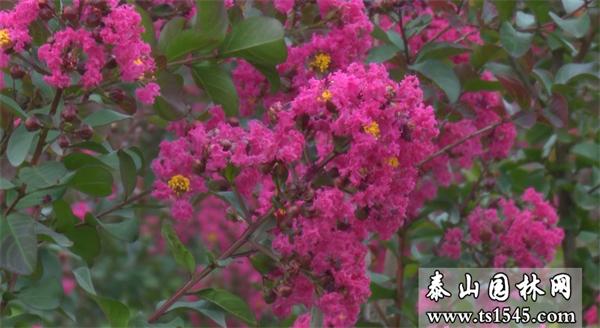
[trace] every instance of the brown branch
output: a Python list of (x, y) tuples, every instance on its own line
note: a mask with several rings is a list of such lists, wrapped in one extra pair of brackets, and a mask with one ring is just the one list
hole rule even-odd
[(100, 213), (95, 217), (100, 218), (113, 212), (120, 209), (126, 205), (127, 205), (141, 199), (148, 195), (152, 192), (151, 190), (147, 190), (140, 193), (135, 196), (131, 197), (120, 203)]
[[(187, 293), (191, 288), (217, 268), (216, 263), (211, 263), (201, 271), (196, 271), (189, 280), (168, 299), (148, 318), (148, 323), (152, 323), (159, 319), (176, 301)], [(217, 261), (224, 260), (230, 257), (249, 240), (253, 233), (257, 231), (259, 227), (271, 217), (273, 212), (272, 208), (269, 212), (250, 225), (234, 243), (224, 252), (217, 258)]]
[(374, 301), (373, 304), (376, 311), (378, 315), (382, 320), (384, 322), (386, 327), (391, 327), (393, 326), (386, 316), (380, 305), (378, 301)]
[(409, 46), (407, 38), (405, 32), (403, 22), (403, 11), (400, 11), (399, 16), (399, 22), (400, 32), (404, 45), (404, 52), (406, 60), (406, 65), (410, 64), (411, 58), (410, 60)]
[(444, 154), (455, 147), (463, 143), (472, 138), (494, 129), (498, 126), (509, 121), (510, 121), (516, 117), (516, 115), (506, 118), (483, 128), (472, 133), (444, 147), (438, 151), (430, 155), (426, 158), (417, 164), (417, 167), (420, 168), (434, 158)]
[(404, 251), (406, 244), (406, 235), (405, 230), (406, 229), (402, 228), (398, 231), (397, 235), (399, 239), (399, 243), (397, 259), (396, 286), (396, 299), (395, 301), (398, 312), (396, 316), (396, 327), (401, 327), (401, 316), (402, 308), (404, 301), (404, 264), (403, 257)]
[(34, 70), (43, 75), (50, 75), (51, 73), (36, 63), (28, 59), (21, 54), (17, 52), (15, 52), (14, 55), (21, 60), (31, 66)]
[[(34, 166), (38, 163), (43, 150), (49, 129), (48, 127), (44, 127), (41, 133), (31, 161), (31, 165)], [(57, 108), (63, 93), (63, 89), (57, 89), (53, 100), (51, 104), (49, 115), (52, 116), (56, 113)]]

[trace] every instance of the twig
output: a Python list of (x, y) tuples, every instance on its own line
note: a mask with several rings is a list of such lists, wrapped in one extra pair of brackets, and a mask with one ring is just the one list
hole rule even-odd
[(404, 29), (403, 20), (403, 11), (400, 11), (399, 16), (399, 24), (401, 36), (404, 44), (404, 52), (407, 64), (410, 64), (411, 59), (410, 58), (409, 46)]
[[(41, 133), (31, 161), (31, 165), (34, 166), (38, 163), (43, 150), (49, 129), (50, 128), (44, 127)], [(53, 100), (51, 104), (49, 115), (52, 116), (56, 113), (57, 108), (63, 93), (63, 89), (57, 89)]]
[(148, 195), (152, 192), (151, 190), (147, 190), (140, 193), (135, 196), (131, 197), (120, 203), (100, 213), (95, 217), (100, 218), (120, 209), (126, 205), (127, 205), (136, 201)]
[(378, 301), (374, 301), (373, 304), (376, 311), (384, 323), (386, 327), (391, 327), (393, 326), (389, 321), (383, 310), (382, 310), (380, 305)]
[(400, 327), (401, 323), (401, 315), (404, 298), (404, 265), (403, 256), (404, 250), (406, 243), (406, 238), (405, 229), (401, 228), (398, 232), (397, 235), (399, 239), (399, 252), (397, 257), (396, 288), (396, 307), (398, 310), (396, 317), (396, 323), (395, 327)]
[(516, 115), (506, 118), (483, 128), (472, 133), (444, 147), (438, 151), (430, 155), (426, 158), (417, 164), (417, 167), (420, 168), (434, 158), (439, 156), (447, 152), (457, 146), (472, 138), (482, 134), (488, 131), (492, 130), (498, 126), (509, 121), (510, 121), (516, 117)]
[[(188, 281), (168, 299), (148, 318), (148, 323), (152, 323), (159, 319), (177, 300), (187, 293), (187, 291), (217, 268), (216, 263), (211, 263), (201, 271), (196, 271)], [(249, 240), (253, 233), (272, 216), (273, 211), (272, 209), (267, 213), (248, 227), (236, 241), (223, 253), (217, 258), (217, 261), (224, 260), (230, 257)]]
[(36, 63), (23, 56), (23, 55), (17, 52), (15, 52), (14, 55), (18, 58), (24, 62), (28, 64), (36, 71), (41, 74), (46, 75), (50, 75), (51, 73)]

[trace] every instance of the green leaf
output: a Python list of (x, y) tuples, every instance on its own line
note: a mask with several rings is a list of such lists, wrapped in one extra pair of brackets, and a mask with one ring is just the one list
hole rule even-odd
[(73, 274), (77, 282), (81, 288), (82, 288), (88, 293), (92, 295), (96, 295), (96, 292), (91, 279), (91, 273), (88, 267), (83, 266), (73, 270)]
[(60, 199), (64, 194), (67, 188), (63, 184), (58, 186), (42, 189), (29, 193), (18, 202), (15, 208), (18, 209), (22, 209), (31, 207), (39, 205), (43, 203), (48, 203)]
[(192, 73), (195, 80), (206, 92), (213, 102), (222, 105), (223, 109), (228, 116), (234, 116), (238, 114), (239, 108), (239, 103), (237, 91), (229, 73), (219, 66), (212, 63), (202, 63), (193, 66)]
[(557, 72), (555, 78), (555, 84), (567, 84), (571, 80), (577, 77), (582, 76), (588, 76), (595, 77), (597, 80), (599, 77), (597, 70), (597, 65), (593, 62), (588, 63), (569, 63), (562, 66)]
[(69, 183), (74, 188), (84, 193), (94, 196), (102, 197), (110, 195), (112, 192), (112, 186), (113, 178), (111, 173), (104, 166), (84, 166), (76, 170), (75, 174)]
[(85, 142), (78, 143), (70, 146), (70, 148), (78, 149), (76, 148), (78, 148), (90, 150), (97, 153), (101, 154), (105, 154), (109, 153), (109, 149), (106, 148), (105, 145), (101, 144), (97, 142), (89, 141), (83, 141)]
[(163, 27), (160, 34), (158, 42), (158, 48), (162, 53), (166, 53), (165, 52), (170, 43), (176, 40), (177, 35), (181, 34), (186, 22), (185, 18), (181, 17), (175, 17), (167, 22)]
[(210, 37), (209, 41), (212, 41), (212, 45), (215, 47), (224, 40), (229, 23), (227, 12), (223, 1), (219, 0), (196, 0), (197, 14), (193, 23), (193, 28), (199, 33)]
[(101, 227), (105, 230), (111, 235), (120, 240), (128, 242), (133, 242), (138, 238), (139, 230), (139, 218), (136, 216), (132, 216), (134, 217), (124, 219), (118, 222), (105, 223), (99, 220), (98, 221)]
[(585, 141), (580, 143), (579, 143), (572, 147), (571, 152), (577, 156), (590, 160), (594, 162), (600, 162), (600, 145), (592, 141)]
[(549, 14), (553, 21), (563, 30), (569, 34), (577, 38), (580, 38), (586, 35), (590, 28), (591, 22), (590, 18), (587, 12), (580, 16), (580, 17), (568, 19), (563, 19), (551, 12)]
[(155, 97), (155, 103), (153, 107), (154, 109), (160, 117), (168, 121), (173, 121), (181, 119), (185, 115), (181, 114), (175, 105), (165, 98), (161, 96)]
[(409, 66), (409, 68), (420, 73), (438, 85), (446, 94), (451, 102), (456, 102), (460, 94), (461, 87), (460, 82), (454, 71), (450, 65), (444, 62), (434, 59), (428, 60)]
[(280, 22), (276, 19), (268, 17), (257, 16), (251, 17), (233, 26), (232, 30), (225, 40), (221, 48), (221, 55), (225, 57), (238, 57), (246, 59), (251, 62), (273, 65), (279, 64), (285, 60), (287, 56), (287, 48), (284, 41), (284, 29)]
[(242, 205), (239, 200), (236, 196), (234, 192), (230, 191), (225, 191), (221, 192), (214, 192), (213, 194), (219, 198), (223, 200), (232, 206), (239, 215), (244, 215), (244, 211)]
[(548, 94), (552, 93), (551, 87), (552, 89), (552, 77), (550, 73), (546, 70), (539, 68), (534, 68), (532, 71), (533, 75), (541, 82), (544, 87), (544, 88)]
[(81, 225), (72, 228), (65, 233), (69, 239), (73, 241), (74, 245), (71, 249), (74, 253), (80, 256), (89, 264), (91, 264), (95, 258), (99, 255), (101, 246), (97, 230), (95, 228), (88, 225)]
[(15, 186), (12, 182), (7, 179), (0, 177), (0, 190), (8, 190), (14, 188)]
[(28, 114), (11, 98), (2, 94), (0, 94), (0, 109), (3, 113), (6, 109), (7, 110), (20, 117), (24, 119), (28, 117)]
[(563, 0), (561, 1), (566, 13), (570, 15), (575, 11), (585, 5), (585, 0)]
[(519, 28), (525, 29), (530, 27), (534, 25), (535, 23), (535, 16), (524, 12), (522, 11), (518, 11), (516, 15), (516, 23)]
[(151, 17), (146, 10), (144, 10), (140, 5), (135, 5), (135, 9), (140, 15), (142, 19), (142, 26), (144, 27), (144, 31), (142, 34), (142, 40), (150, 45), (154, 46), (156, 42), (154, 25)]
[(518, 58), (525, 54), (530, 48), (533, 37), (533, 33), (528, 33), (516, 31), (510, 23), (505, 21), (502, 25), (500, 29), (500, 41), (505, 50), (512, 56)]
[(253, 63), (251, 61), (250, 65), (251, 64), (258, 70), (266, 77), (270, 85), (270, 90), (271, 92), (275, 92), (280, 89), (281, 83), (281, 82), (279, 74), (277, 70), (274, 65), (269, 65)]
[(129, 308), (122, 303), (118, 301), (104, 297), (100, 297), (96, 296), (94, 298), (104, 313), (108, 320), (111, 327), (127, 327), (129, 322), (130, 315)]
[(161, 232), (163, 237), (164, 237), (173, 256), (178, 264), (186, 268), (190, 273), (194, 272), (196, 267), (195, 260), (192, 254), (179, 239), (176, 233), (173, 228), (170, 224), (165, 222), (162, 226)]
[(122, 113), (107, 109), (102, 109), (93, 112), (93, 113), (83, 119), (82, 122), (91, 126), (94, 127), (106, 125), (114, 122), (123, 120), (131, 118), (131, 116)]
[(28, 286), (19, 292), (16, 298), (29, 306), (37, 310), (53, 310), (59, 307), (60, 305), (63, 292), (62, 287), (58, 279), (51, 277), (45, 279), (41, 279)]
[(30, 149), (34, 139), (38, 132), (30, 132), (25, 129), (24, 124), (20, 124), (14, 131), (11, 136), (8, 142), (7, 150), (6, 154), (9, 162), (12, 166), (16, 167), (24, 162)]
[(198, 296), (218, 306), (227, 312), (235, 316), (247, 324), (256, 327), (257, 323), (253, 313), (245, 302), (239, 297), (223, 289), (211, 288), (201, 290), (197, 294)]
[(120, 175), (126, 198), (130, 196), (135, 189), (137, 180), (136, 166), (134, 161), (131, 156), (122, 150), (118, 150), (117, 154), (119, 161)]
[(267, 274), (271, 272), (272, 270), (276, 268), (276, 264), (273, 259), (261, 253), (257, 253), (257, 254), (249, 258), (252, 265), (256, 270), (263, 274)]
[(371, 295), (369, 299), (370, 301), (374, 300), (385, 299), (395, 299), (396, 295), (396, 291), (393, 289), (388, 288), (374, 282), (371, 282), (370, 285)]
[(189, 309), (200, 312), (211, 319), (221, 327), (227, 327), (224, 314), (220, 308), (211, 303), (204, 300), (198, 300), (200, 301), (188, 302), (184, 302), (182, 301), (174, 303), (168, 310), (169, 311), (180, 309)]
[(59, 162), (47, 162), (38, 166), (22, 168), (19, 172), (19, 177), (20, 181), (27, 185), (28, 192), (52, 186), (58, 184), (60, 179), (64, 177), (67, 171), (63, 164)]
[(313, 306), (310, 313), (311, 320), (310, 323), (310, 328), (316, 328), (323, 327), (324, 316), (322, 312), (317, 306)]
[(394, 57), (399, 51), (394, 45), (387, 45), (378, 46), (370, 49), (366, 60), (367, 63), (374, 63), (372, 62), (379, 63), (384, 62)]
[(22, 214), (15, 213), (5, 217), (0, 217), (0, 268), (19, 274), (26, 275), (30, 274), (35, 270), (37, 262), (37, 240), (34, 229), (34, 221), (29, 217)]
[(71, 247), (73, 244), (73, 242), (69, 240), (66, 236), (60, 233), (56, 232), (50, 228), (39, 222), (35, 221), (34, 229), (35, 235), (44, 235), (49, 237), (62, 247)]
[(164, 53), (169, 62), (195, 51), (200, 50), (207, 52), (219, 46), (224, 40), (228, 25), (228, 17), (223, 1), (208, 0), (197, 0), (197, 14), (195, 18), (191, 29), (183, 30), (185, 22), (177, 21), (173, 23), (165, 33), (164, 39), (162, 32), (159, 42), (159, 47)]
[(496, 45), (492, 44), (485, 44), (481, 46), (473, 46), (473, 52), (470, 58), (471, 64), (475, 67), (473, 68), (479, 69), (489, 61), (492, 61), (506, 55), (502, 48)]
[(101, 166), (109, 168), (105, 163), (96, 157), (85, 153), (76, 152), (68, 155), (63, 159), (63, 163), (66, 168), (71, 171), (76, 170), (84, 166)]
[(463, 46), (459, 44), (455, 44), (443, 42), (438, 42), (436, 43), (430, 43), (426, 45), (420, 50), (416, 60), (418, 62), (430, 59), (442, 59), (447, 58), (469, 51), (469, 48)]

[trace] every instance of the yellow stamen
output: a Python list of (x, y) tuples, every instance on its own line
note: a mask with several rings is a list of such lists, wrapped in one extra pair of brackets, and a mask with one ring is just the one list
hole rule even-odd
[(213, 243), (214, 243), (218, 240), (218, 236), (216, 232), (209, 232), (207, 236), (207, 241), (212, 244)]
[(325, 102), (326, 102), (332, 99), (332, 94), (329, 90), (325, 89), (321, 94), (320, 99), (321, 100)]
[(328, 70), (329, 67), (331, 62), (331, 57), (329, 54), (323, 53), (317, 53), (313, 58), (309, 65), (312, 69), (317, 70), (322, 73)]
[(9, 31), (6, 29), (0, 29), (0, 47), (2, 47), (2, 48), (10, 46), (12, 44), (12, 40), (11, 40)]
[(141, 58), (138, 58), (134, 60), (134, 64), (138, 66), (143, 65), (143, 62)]
[(373, 121), (367, 125), (363, 128), (366, 133), (371, 135), (376, 139), (378, 139), (380, 136), (380, 131), (378, 123), (374, 121)]
[(182, 175), (175, 175), (168, 181), (168, 185), (170, 189), (178, 195), (179, 195), (186, 192), (190, 190), (190, 180), (186, 177)]
[(399, 161), (397, 157), (396, 156), (392, 156), (387, 159), (387, 164), (394, 168), (397, 168), (399, 165)]

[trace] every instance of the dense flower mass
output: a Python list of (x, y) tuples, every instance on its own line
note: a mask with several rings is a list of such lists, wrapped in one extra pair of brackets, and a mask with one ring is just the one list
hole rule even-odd
[[(493, 249), (494, 253), (488, 265), (499, 267), (515, 265), (521, 267), (541, 267), (553, 259), (556, 249), (560, 244), (564, 236), (563, 230), (557, 227), (558, 217), (554, 208), (548, 203), (544, 201), (542, 195), (530, 187), (523, 194), (521, 198), (523, 205), (520, 209), (514, 201), (502, 198), (498, 202), (497, 207), (484, 208), (478, 207), (467, 218), (468, 227), (467, 236), (464, 240), (469, 246)], [(441, 254), (454, 258), (460, 258), (462, 237), (462, 232), (458, 227), (447, 231), (441, 247)]]
[[(199, 193), (210, 192), (210, 184), (223, 184), (223, 171), (233, 165), (241, 170), (234, 183), (246, 203), (254, 205), (259, 214), (276, 207), (277, 228), (274, 232), (273, 248), (283, 256), (288, 268), (272, 274), (272, 280), (292, 291), (279, 296), (274, 305), (275, 313), (287, 315), (294, 304), (317, 305), (325, 314), (326, 324), (336, 326), (351, 325), (356, 320), (361, 304), (369, 295), (368, 280), (363, 263), (368, 249), (361, 243), (372, 231), (387, 239), (402, 223), (409, 193), (419, 175), (415, 165), (433, 150), (431, 141), (438, 134), (432, 108), (423, 104), (418, 80), (412, 75), (397, 83), (389, 79), (383, 65), (352, 64), (347, 69), (334, 72), (324, 79), (311, 79), (289, 105), (275, 103), (268, 112), (269, 122), (249, 121), (247, 129), (227, 123), (218, 109), (213, 109), (213, 118), (207, 122), (193, 124), (176, 140), (162, 142), (160, 155), (152, 164), (157, 177), (154, 196), (172, 200), (174, 218), (186, 219), (192, 216), (190, 200)], [(311, 272), (309, 276), (301, 274), (301, 267)], [(343, 255), (338, 249), (348, 250)]]
[[(65, 8), (63, 15), (71, 24), (63, 30), (57, 31), (49, 41), (38, 49), (38, 56), (49, 68), (50, 74), (44, 78), (49, 84), (61, 88), (65, 88), (80, 83), (86, 88), (91, 88), (99, 86), (113, 68), (118, 67), (120, 72), (120, 78), (125, 82), (134, 82), (141, 86), (136, 91), (136, 95), (141, 102), (147, 104), (152, 104), (160, 89), (158, 85), (151, 81), (154, 79), (155, 63), (151, 53), (151, 46), (143, 41), (141, 36), (144, 30), (141, 24), (141, 17), (132, 5), (122, 4), (117, 1), (100, 1), (94, 2), (76, 1), (70, 6)], [(75, 72), (81, 76), (80, 82), (75, 77)]]
[[(37, 19), (39, 8), (37, 0), (20, 0), (11, 11), (0, 11), (0, 68), (5, 68), (8, 66), (11, 52), (22, 52), (27, 45), (31, 42), (31, 37), (29, 33), (29, 25)], [(4, 77), (0, 78), (0, 90), (4, 88)]]

